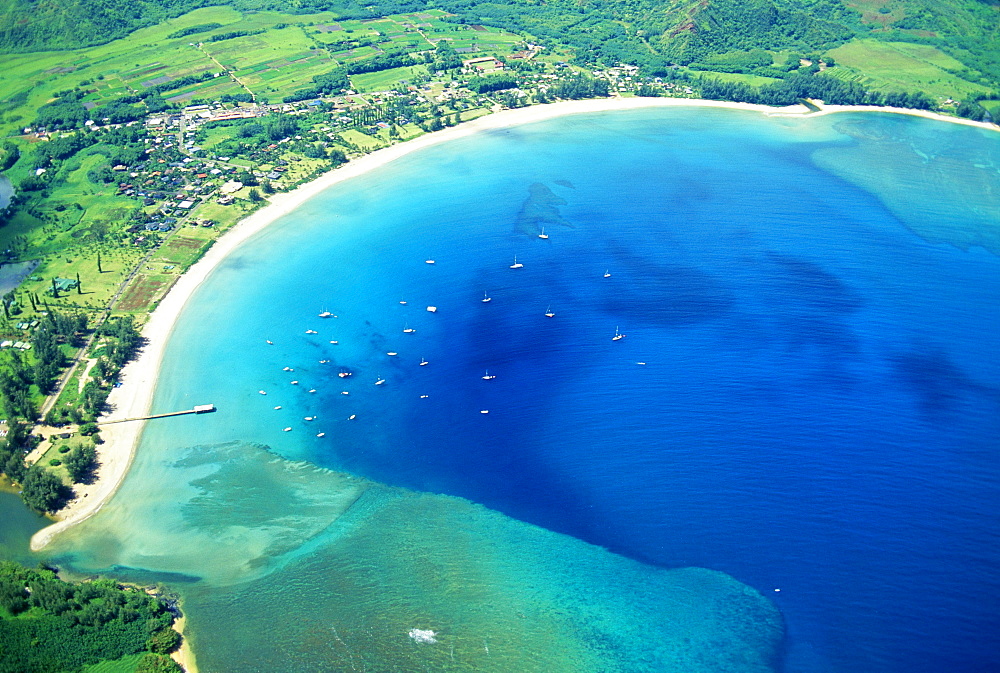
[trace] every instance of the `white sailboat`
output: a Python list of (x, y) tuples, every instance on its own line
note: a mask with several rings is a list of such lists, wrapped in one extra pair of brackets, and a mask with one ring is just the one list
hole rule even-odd
[(484, 292), (484, 297), (481, 301), (484, 303), (487, 303), (491, 301), (491, 297), (489, 297), (487, 292)]
[(482, 378), (484, 380), (491, 380), (496, 378), (496, 376), (494, 375), (490, 375), (488, 371), (488, 369), (485, 374)]
[(423, 358), (421, 358), (421, 362), (418, 364), (421, 366), (425, 366), (430, 363)]
[(514, 263), (508, 268), (514, 269), (523, 268), (523, 264), (517, 262), (517, 259), (515, 254), (514, 259)]
[(607, 278), (611, 277), (610, 271), (608, 270), (607, 269), (603, 277), (606, 278)]
[(330, 312), (325, 310), (318, 314), (318, 317), (323, 318), (328, 318), (333, 314)]
[(404, 325), (403, 333), (415, 333), (416, 330), (413, 328), (409, 328), (408, 323)]
[(548, 239), (549, 237), (545, 232), (544, 227), (542, 227), (541, 232), (538, 236), (538, 238), (543, 239)]
[(615, 341), (623, 339), (625, 335), (620, 333), (619, 329), (616, 325), (616, 332), (614, 337), (612, 337), (612, 340)]
[(555, 317), (556, 314), (552, 311), (550, 305), (546, 310), (545, 315), (544, 313), (545, 316), (550, 318)]
[(379, 377), (376, 381), (374, 385), (381, 385), (385, 383), (387, 381), (383, 378)]

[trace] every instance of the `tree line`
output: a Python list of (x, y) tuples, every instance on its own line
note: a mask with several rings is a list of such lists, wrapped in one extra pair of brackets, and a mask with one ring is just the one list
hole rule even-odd
[(931, 109), (934, 104), (929, 97), (921, 92), (881, 92), (870, 90), (856, 82), (847, 82), (830, 77), (818, 76), (800, 71), (781, 81), (757, 87), (740, 82), (728, 82), (709, 77), (703, 78), (700, 83), (701, 96), (708, 99), (734, 101), (779, 106), (792, 105), (803, 99), (819, 99), (829, 104), (854, 105), (880, 105), (918, 109)]

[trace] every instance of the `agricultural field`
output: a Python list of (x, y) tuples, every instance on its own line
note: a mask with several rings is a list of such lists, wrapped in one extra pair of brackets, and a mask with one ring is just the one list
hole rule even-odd
[[(210, 7), (196, 10), (104, 45), (71, 51), (6, 55), (0, 77), (0, 135), (6, 136), (32, 122), (36, 108), (52, 100), (56, 92), (79, 87), (85, 91), (84, 104), (98, 105), (191, 76), (209, 78), (162, 92), (167, 102), (184, 103), (197, 99), (215, 100), (223, 95), (249, 92), (273, 102), (310, 84), (311, 78), (342, 65), (392, 51), (421, 52), (432, 50), (439, 39), (447, 39), (463, 58), (512, 52), (523, 38), (500, 30), (445, 23), (441, 11), (393, 16), (371, 21), (338, 21), (335, 13), (289, 14), (274, 12), (242, 13), (229, 7)], [(169, 37), (188, 29), (219, 24), (217, 28), (177, 37)], [(237, 32), (250, 34), (212, 41), (218, 37)]]
[(932, 46), (909, 43), (857, 40), (833, 49), (828, 53), (836, 59), (836, 67), (829, 69), (826, 74), (845, 80), (852, 80), (874, 89), (904, 91), (921, 90), (940, 100), (955, 95), (969, 96), (989, 92), (989, 88), (961, 79), (950, 71), (964, 68), (962, 63)]
[(153, 308), (153, 304), (165, 295), (166, 292), (178, 278), (176, 274), (152, 272), (152, 265), (144, 267), (150, 271), (138, 274), (128, 287), (117, 305), (116, 310), (121, 313), (130, 313), (141, 314), (147, 312)]
[(172, 237), (158, 249), (150, 264), (154, 268), (162, 264), (162, 270), (182, 272), (198, 259), (214, 237), (208, 236), (206, 228), (198, 227), (190, 227)]
[(355, 90), (362, 93), (390, 90), (402, 84), (412, 84), (428, 77), (428, 69), (424, 66), (420, 65), (390, 69), (377, 72), (352, 75), (350, 79)]

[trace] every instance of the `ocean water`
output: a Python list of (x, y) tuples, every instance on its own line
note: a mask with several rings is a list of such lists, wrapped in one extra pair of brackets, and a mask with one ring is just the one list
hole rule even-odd
[[(362, 670), (664, 670), (907, 671), (988, 671), (1000, 651), (1000, 482), (995, 460), (1000, 424), (1000, 135), (979, 129), (896, 115), (857, 113), (794, 120), (739, 111), (675, 109), (578, 115), (476, 135), (425, 150), (323, 193), (243, 246), (201, 288), (172, 335), (154, 405), (161, 412), (213, 401), (219, 412), (149, 424), (133, 469), (114, 502), (59, 541), (58, 558), (82, 571), (104, 570), (135, 579), (167, 581), (185, 594), (196, 652), (214, 670), (281, 670), (266, 662), (272, 638), (287, 670)], [(416, 643), (405, 630), (435, 626), (439, 643)], [(266, 624), (268, 642), (253, 642)]]

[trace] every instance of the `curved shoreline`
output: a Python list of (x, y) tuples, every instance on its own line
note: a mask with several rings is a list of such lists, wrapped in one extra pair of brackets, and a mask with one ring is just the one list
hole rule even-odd
[[(539, 105), (491, 114), (466, 123), (379, 150), (354, 160), (290, 192), (272, 196), (268, 205), (239, 222), (216, 242), (200, 260), (181, 276), (151, 315), (142, 332), (147, 342), (138, 358), (124, 367), (121, 387), (113, 389), (107, 401), (112, 410), (102, 420), (145, 416), (151, 407), (157, 375), (174, 325), (188, 301), (217, 266), (243, 243), (278, 219), (292, 212), (302, 204), (335, 184), (358, 177), (406, 155), (434, 145), (488, 130), (494, 130), (574, 114), (656, 107), (710, 107), (756, 111), (769, 115), (802, 117), (844, 112), (884, 112), (910, 115), (997, 130), (997, 126), (920, 110), (866, 106), (825, 106), (818, 112), (812, 112), (802, 105), (779, 108), (755, 104), (676, 98), (607, 98)], [(49, 544), (56, 535), (96, 514), (115, 494), (131, 466), (145, 421), (108, 425), (101, 429), (106, 442), (98, 447), (99, 466), (96, 484), (64, 510), (61, 520), (35, 533), (31, 540), (30, 550), (39, 551)]]

